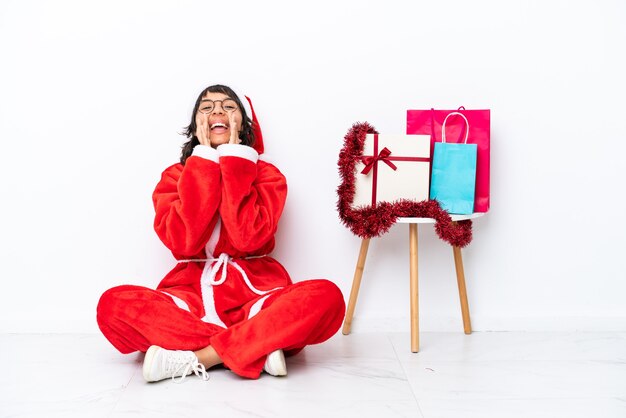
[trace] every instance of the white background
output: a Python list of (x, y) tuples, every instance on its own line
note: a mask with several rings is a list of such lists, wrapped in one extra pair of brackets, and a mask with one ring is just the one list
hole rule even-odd
[[(467, 107), (492, 109), (492, 205), (490, 213), (474, 223), (474, 242), (463, 251), (474, 330), (626, 330), (626, 302), (624, 195), (626, 88), (625, 80), (626, 3), (622, 1), (317, 1), (313, 2), (207, 1), (110, 1), (104, 2), (3, 0), (0, 4), (0, 138), (2, 142), (0, 228), (0, 332), (97, 332), (95, 309), (101, 292), (123, 282), (154, 287), (173, 265), (173, 259), (153, 232), (151, 194), (162, 170), (177, 161), (183, 137), (177, 134), (188, 123), (196, 95), (209, 84), (224, 83), (252, 97), (266, 138), (266, 150), (288, 178), (290, 189), (275, 254), (297, 281), (321, 276), (335, 281), (348, 297), (360, 242), (340, 222), (336, 211), (337, 161), (345, 133), (355, 121), (368, 121), (383, 133), (404, 133), (406, 109)], [(408, 226), (396, 224), (387, 235), (371, 242), (353, 330), (408, 330), (409, 298)], [(420, 226), (420, 309), (422, 330), (462, 330), (451, 248), (436, 237), (431, 226)]]

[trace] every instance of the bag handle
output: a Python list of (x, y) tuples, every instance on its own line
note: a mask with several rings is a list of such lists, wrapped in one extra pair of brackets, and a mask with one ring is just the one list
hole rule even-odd
[(464, 143), (467, 144), (467, 142), (469, 131), (469, 123), (466, 117), (462, 113), (458, 112), (450, 112), (446, 117), (442, 125), (442, 143), (446, 143), (446, 138), (445, 129), (446, 123), (449, 117), (453, 115), (457, 115), (461, 116), (464, 120), (467, 126)]

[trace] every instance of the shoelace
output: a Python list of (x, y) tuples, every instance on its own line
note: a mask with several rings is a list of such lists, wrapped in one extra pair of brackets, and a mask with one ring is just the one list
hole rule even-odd
[[(186, 378), (190, 371), (191, 371), (197, 376), (201, 378), (205, 381), (209, 380), (210, 377), (206, 370), (205, 366), (199, 362), (197, 358), (190, 360), (189, 359), (177, 354), (173, 354), (173, 358), (169, 358), (166, 367), (167, 372), (172, 372), (172, 380), (176, 383), (181, 383)], [(182, 369), (182, 375), (177, 379), (176, 377)]]

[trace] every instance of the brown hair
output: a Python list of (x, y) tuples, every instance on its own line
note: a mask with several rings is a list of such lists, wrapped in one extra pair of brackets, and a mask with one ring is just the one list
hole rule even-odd
[(191, 121), (181, 134), (186, 136), (189, 140), (182, 147), (180, 162), (184, 165), (187, 159), (192, 153), (195, 146), (199, 144), (199, 141), (195, 134), (197, 127), (195, 118), (201, 101), (207, 92), (226, 94), (230, 98), (235, 100), (242, 114), (242, 129), (239, 135), (242, 145), (253, 146), (255, 142), (255, 138), (252, 126), (252, 121), (247, 115), (245, 108), (237, 95), (230, 87), (223, 85), (213, 85), (204, 89), (197, 98), (191, 117)]

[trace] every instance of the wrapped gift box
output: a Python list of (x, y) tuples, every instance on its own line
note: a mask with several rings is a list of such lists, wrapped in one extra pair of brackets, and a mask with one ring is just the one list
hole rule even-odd
[(427, 200), (429, 196), (430, 167), (431, 157), (430, 135), (403, 135), (367, 134), (364, 144), (363, 153), (356, 165), (355, 193), (352, 207), (359, 206), (374, 205), (379, 202), (391, 202), (401, 199), (420, 201)]

